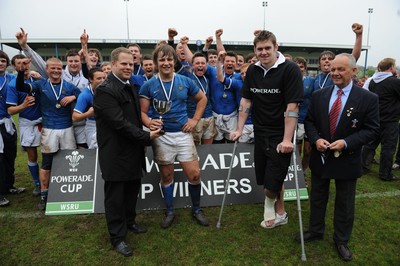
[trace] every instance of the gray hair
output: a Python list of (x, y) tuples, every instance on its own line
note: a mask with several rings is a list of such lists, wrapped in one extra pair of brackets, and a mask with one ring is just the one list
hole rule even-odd
[(348, 60), (349, 65), (351, 69), (358, 67), (356, 65), (356, 61), (355, 57), (351, 54), (346, 53), (342, 53), (335, 56), (337, 57), (334, 58), (341, 57), (346, 57)]

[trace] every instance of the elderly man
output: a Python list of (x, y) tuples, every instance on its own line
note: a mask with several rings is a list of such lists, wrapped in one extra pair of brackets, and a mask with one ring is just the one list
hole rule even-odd
[(306, 133), (312, 146), (312, 150), (310, 159), (311, 179), (310, 216), (309, 230), (304, 233), (304, 242), (322, 239), (325, 231), (325, 219), (326, 209), (329, 197), (329, 188), (331, 179), (335, 179), (336, 191), (334, 217), (334, 234), (333, 238), (340, 258), (346, 261), (352, 260), (352, 254), (347, 245), (352, 231), (354, 218), (356, 182), (362, 173), (361, 158), (361, 150), (363, 145), (375, 139), (379, 129), (379, 120), (378, 97), (372, 93), (355, 86), (352, 79), (357, 70), (355, 58), (349, 54), (338, 54), (332, 62), (330, 72), (334, 85), (318, 91), (313, 94), (309, 110), (305, 122)]

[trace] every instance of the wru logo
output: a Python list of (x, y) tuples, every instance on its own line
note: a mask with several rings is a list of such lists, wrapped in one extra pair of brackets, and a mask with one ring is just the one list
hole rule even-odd
[(64, 159), (69, 160), (69, 164), (72, 168), (69, 169), (70, 172), (76, 172), (79, 170), (76, 168), (79, 164), (79, 160), (84, 158), (84, 155), (80, 155), (78, 151), (73, 151), (71, 155), (68, 155), (64, 157), (66, 158)]

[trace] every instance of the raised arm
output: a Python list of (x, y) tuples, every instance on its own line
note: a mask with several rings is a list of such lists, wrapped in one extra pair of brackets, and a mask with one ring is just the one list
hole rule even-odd
[(218, 54), (218, 58), (216, 70), (217, 70), (217, 78), (219, 82), (224, 83), (225, 79), (225, 76), (223, 72), (223, 64), (226, 54), (226, 52), (224, 51), (220, 51)]
[(27, 36), (28, 34), (22, 29), (24, 28), (20, 28), (21, 31), (17, 32), (16, 36), (18, 43), (26, 56), (32, 60), (32, 63), (36, 68), (43, 78), (47, 79), (48, 78), (48, 74), (46, 70), (46, 63), (41, 56), (34, 51), (28, 46), (27, 42), (28, 38)]
[(88, 62), (90, 62), (88, 52), (87, 46), (89, 38), (89, 35), (87, 34), (85, 28), (84, 31), (80, 37), (81, 46), (81, 50), (79, 52), (80, 58), (81, 56), (82, 72), (83, 74), (86, 79), (88, 79), (89, 71), (92, 67)]
[(18, 65), (15, 67), (18, 72), (17, 78), (16, 81), (16, 90), (28, 93), (30, 93), (32, 89), (31, 85), (24, 82), (24, 73), (31, 61), (29, 58), (25, 58), (23, 59), (22, 60), (22, 64)]
[(222, 43), (222, 41), (221, 37), (223, 33), (223, 29), (217, 29), (215, 33), (216, 39), (217, 52), (219, 53), (221, 51), (225, 51), (225, 49)]
[(180, 42), (184, 51), (186, 57), (186, 61), (190, 64), (192, 64), (193, 53), (190, 50), (188, 46), (189, 38), (186, 36), (185, 36), (180, 39)]
[(355, 43), (352, 51), (352, 55), (355, 57), (356, 61), (359, 59), (361, 53), (362, 45), (362, 39), (363, 29), (363, 25), (357, 23), (353, 23), (355, 24), (352, 24), (352, 29), (353, 31), (356, 35)]
[(168, 44), (173, 47), (175, 48), (174, 39), (174, 37), (178, 35), (178, 33), (176, 29), (174, 28), (169, 28), (168, 31)]
[(205, 55), (208, 54), (208, 51), (213, 41), (213, 36), (209, 36), (205, 41), (202, 51)]

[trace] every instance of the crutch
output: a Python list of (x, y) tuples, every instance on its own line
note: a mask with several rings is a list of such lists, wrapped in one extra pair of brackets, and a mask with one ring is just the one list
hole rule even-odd
[(301, 204), (300, 201), (300, 193), (298, 179), (297, 166), (296, 155), (297, 145), (296, 141), (297, 137), (297, 123), (296, 123), (293, 140), (294, 147), (293, 149), (292, 156), (294, 167), (294, 172), (296, 189), (297, 205), (297, 206), (299, 221), (300, 232), (301, 248), (302, 251), (301, 258), (302, 261), (307, 261), (306, 257), (304, 243), (303, 227), (302, 222)]
[(219, 228), (221, 227), (221, 220), (226, 196), (229, 185), (230, 175), (231, 177), (231, 172), (233, 165), (234, 157), (236, 152), (237, 144), (238, 140), (237, 139), (234, 143), (233, 151), (228, 173), (227, 178), (225, 184), (225, 189), (220, 212), (218, 221), (216, 227)]

